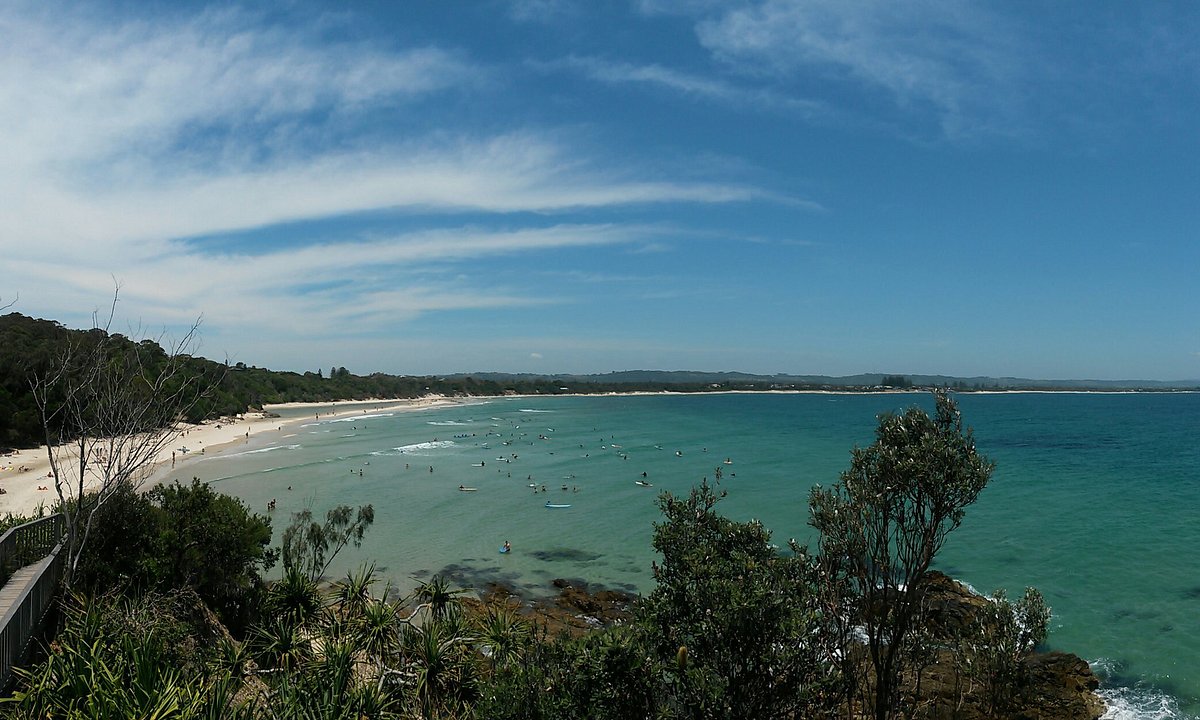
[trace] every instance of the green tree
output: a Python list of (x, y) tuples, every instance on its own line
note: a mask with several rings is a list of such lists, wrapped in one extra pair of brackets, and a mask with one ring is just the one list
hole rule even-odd
[(195, 478), (191, 485), (159, 485), (147, 493), (137, 492), (129, 483), (114, 488), (105, 502), (97, 507), (88, 542), (79, 558), (76, 576), (76, 588), (91, 594), (124, 593), (154, 590), (163, 592), (188, 588), (194, 590), (228, 627), (239, 633), (244, 627), (262, 589), (261, 572), (272, 567), (277, 553), (268, 548), (272, 533), (269, 518), (252, 513), (241, 500), (218, 492)]
[(348, 544), (352, 543), (356, 547), (361, 546), (363, 535), (374, 519), (373, 505), (367, 504), (355, 510), (346, 504), (328, 510), (324, 524), (316, 522), (309, 508), (293, 514), (291, 523), (284, 533), (282, 553), (285, 569), (299, 569), (314, 581), (319, 580), (338, 553)]
[(158, 485), (148, 494), (158, 509), (158, 531), (155, 545), (158, 562), (157, 580), (160, 586), (193, 588), (226, 624), (239, 631), (249, 618), (253, 601), (262, 590), (261, 573), (274, 565), (276, 553), (268, 548), (272, 535), (271, 522), (268, 517), (251, 512), (246, 504), (239, 499), (216, 491), (208, 484), (194, 477), (190, 486), (180, 484)]
[(653, 544), (664, 560), (654, 571), (657, 584), (640, 609), (639, 618), (660, 658), (669, 659), (674, 711), (686, 717), (733, 718), (803, 716), (816, 705), (827, 677), (817, 645), (819, 621), (816, 611), (813, 569), (803, 548), (794, 546), (786, 556), (771, 544), (771, 533), (758, 522), (735, 523), (713, 510), (719, 499), (705, 483), (682, 500), (665, 493), (658, 500), (666, 520), (656, 524)]
[[(76, 570), (76, 589), (84, 593), (97, 595), (118, 592), (126, 593), (150, 589), (157, 585), (156, 568), (157, 560), (153, 551), (158, 529), (158, 519), (150, 497), (126, 484), (115, 487), (105, 503), (98, 506), (87, 546), (79, 557)], [(68, 508), (75, 502), (69, 500)]]
[(900, 681), (919, 635), (922, 600), (920, 579), (927, 571), (949, 533), (961, 524), (965, 508), (974, 502), (989, 480), (994, 465), (977, 452), (971, 430), (963, 430), (961, 415), (951, 397), (935, 391), (936, 414), (933, 418), (917, 407), (898, 415), (881, 415), (875, 441), (870, 447), (853, 449), (851, 465), (832, 488), (814, 487), (810, 499), (811, 523), (820, 533), (820, 553), (836, 571), (831, 578), (843, 600), (843, 611), (856, 618), (865, 631), (873, 682), (864, 684), (871, 713), (879, 720), (883, 720), (898, 711)]
[(976, 662), (982, 673), (987, 690), (987, 696), (992, 712), (998, 716), (1010, 710), (1013, 699), (1024, 683), (1025, 677), (1023, 662), (1045, 640), (1049, 625), (1050, 611), (1037, 588), (1029, 587), (1016, 603), (1009, 600), (1003, 589), (995, 591), (987, 608), (976, 617)]

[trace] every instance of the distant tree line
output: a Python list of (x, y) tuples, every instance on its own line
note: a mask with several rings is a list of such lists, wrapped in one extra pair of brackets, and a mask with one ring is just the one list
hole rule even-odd
[[(99, 329), (73, 331), (57, 322), (12, 313), (0, 317), (0, 451), (43, 444), (45, 433), (31, 386), (34, 379), (46, 373), (72, 347), (81, 354), (98, 344), (106, 344), (106, 355), (141, 367), (148, 378), (160, 374), (169, 362), (179, 362), (176, 382), (203, 385), (208, 391), (186, 409), (180, 421), (195, 422), (233, 415), (277, 403), (414, 398), (434, 394), (452, 397), (623, 392), (688, 392), (779, 389), (770, 381), (679, 382), (668, 378), (640, 381), (617, 376), (610, 380), (584, 381), (532, 375), (512, 376), (482, 375), (409, 376), (378, 373), (355, 375), (342, 366), (299, 373), (253, 367), (241, 362), (231, 365), (200, 357), (174, 358), (153, 339), (138, 340)], [(70, 438), (75, 427), (51, 427), (51, 436)]]
[[(375, 373), (364, 376), (354, 375), (344, 367), (331, 368), (327, 378), (323, 370), (301, 373), (274, 371), (238, 363), (231, 365), (200, 357), (183, 356), (177, 381), (203, 384), (208, 392), (187, 408), (180, 420), (194, 422), (228, 416), (276, 403), (415, 398), (430, 394), (450, 396), (497, 396), (507, 394), (560, 394), (564, 392), (594, 393), (621, 390), (656, 390), (694, 391), (708, 388), (702, 384), (672, 385), (664, 383), (579, 383), (566, 390), (559, 381), (551, 378), (516, 378), (504, 381), (463, 376), (409, 376)], [(141, 367), (147, 377), (158, 375), (172, 358), (154, 339), (137, 340), (100, 330), (71, 330), (56, 322), (13, 313), (0, 317), (0, 451), (40, 445), (46, 435), (32, 389), (33, 381), (56, 365), (71, 347), (84, 356), (87, 349), (103, 343), (109, 356)], [(53, 437), (70, 438), (77, 427), (50, 427)]]

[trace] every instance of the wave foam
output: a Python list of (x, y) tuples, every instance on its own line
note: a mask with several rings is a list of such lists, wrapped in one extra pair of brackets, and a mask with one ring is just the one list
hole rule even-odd
[(1178, 699), (1162, 691), (1137, 684), (1131, 687), (1122, 685), (1108, 686), (1103, 682), (1103, 678), (1112, 677), (1120, 665), (1108, 658), (1100, 658), (1090, 663), (1096, 674), (1102, 678), (1102, 687), (1096, 691), (1106, 705), (1106, 711), (1100, 720), (1175, 720), (1190, 717), (1179, 708)]
[(377, 456), (412, 455), (418, 455), (423, 454), (422, 451), (440, 449), (452, 447), (456, 445), (453, 441), (445, 440), (441, 441), (431, 441), (411, 444), (393, 448), (389, 451), (376, 451), (369, 454)]
[(1168, 720), (1181, 719), (1186, 717), (1181, 711), (1175, 698), (1161, 692), (1140, 688), (1102, 688), (1096, 692), (1106, 704), (1106, 711), (1100, 720)]
[(336, 418), (328, 420), (329, 423), (344, 422), (356, 422), (360, 420), (394, 417), (394, 413), (380, 413), (378, 414), (366, 414), (341, 418)]
[(540, 409), (520, 409), (519, 412), (526, 413), (550, 413), (555, 411), (550, 410)]
[(446, 421), (428, 421), (426, 424), (436, 426), (468, 426), (472, 423), (450, 420)]
[(223, 455), (223, 457), (233, 457), (265, 453), (277, 450), (294, 450), (302, 448), (300, 444), (288, 444), (290, 445), (272, 446), (258, 449)]

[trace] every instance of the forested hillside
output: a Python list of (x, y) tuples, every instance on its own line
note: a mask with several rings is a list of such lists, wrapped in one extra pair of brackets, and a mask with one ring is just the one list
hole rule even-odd
[[(184, 420), (192, 422), (238, 413), (267, 404), (381, 398), (413, 398), (433, 393), (449, 396), (493, 396), (509, 393), (524, 394), (585, 393), (646, 390), (694, 391), (709, 388), (701, 383), (637, 382), (614, 380), (607, 382), (577, 382), (566, 388), (559, 379), (540, 377), (512, 377), (503, 380), (468, 376), (409, 376), (378, 373), (362, 376), (352, 374), (343, 367), (302, 373), (274, 371), (240, 364), (230, 365), (200, 357), (185, 357), (177, 383), (189, 382), (209, 389), (197, 403), (189, 406)], [(108, 342), (113, 356), (133, 357), (144, 368), (145, 377), (156, 377), (169, 359), (165, 350), (153, 340), (136, 341), (123, 335), (96, 329), (85, 331), (68, 329), (56, 322), (13, 313), (0, 317), (0, 451), (42, 444), (44, 433), (30, 383), (56, 366), (73, 349), (78, 357), (80, 349)]]

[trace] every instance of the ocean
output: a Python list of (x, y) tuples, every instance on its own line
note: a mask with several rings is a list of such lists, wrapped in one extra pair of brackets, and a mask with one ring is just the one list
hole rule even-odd
[[(681, 496), (705, 477), (728, 493), (717, 509), (734, 520), (760, 519), (782, 547), (789, 538), (816, 545), (806, 502), (814, 484), (831, 484), (848, 465), (852, 446), (871, 444), (878, 414), (917, 405), (933, 411), (929, 394), (883, 394), (727, 394), (477, 399), (447, 408), (392, 413), (368, 407), (353, 416), (312, 421), (255, 437), (247, 444), (190, 464), (186, 470), (262, 512), (273, 498), (277, 540), (291, 513), (310, 506), (318, 516), (336, 504), (373, 504), (376, 518), (361, 547), (344, 550), (331, 570), (337, 577), (366, 560), (376, 562), (383, 576), (402, 592), (439, 573), (466, 587), (501, 580), (528, 592), (549, 594), (549, 581), (562, 577), (643, 593), (651, 589), (652, 526), (660, 517), (655, 498), (664, 490)], [(986, 593), (1004, 587), (1012, 597), (1036, 585), (1054, 611), (1048, 645), (1086, 658), (1101, 677), (1110, 718), (1200, 718), (1200, 407), (1200, 394), (1092, 394), (1006, 393), (957, 395), (966, 424), (974, 428), (978, 448), (998, 464), (992, 480), (937, 559), (935, 567)], [(319, 409), (289, 409), (284, 417), (311, 415)], [(507, 539), (514, 551), (497, 552)]]

